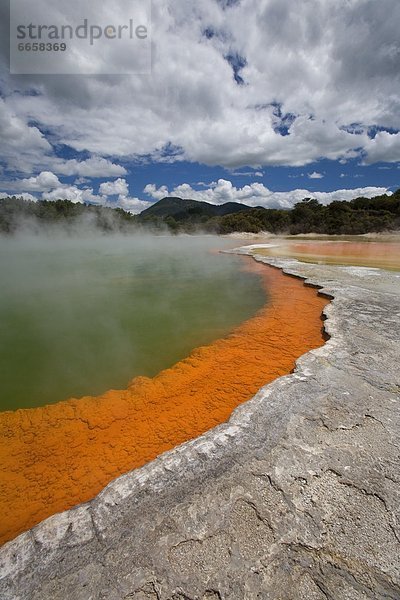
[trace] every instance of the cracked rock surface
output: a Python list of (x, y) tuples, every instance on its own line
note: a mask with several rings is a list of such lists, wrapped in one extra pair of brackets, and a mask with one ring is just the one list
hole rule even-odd
[(302, 277), (334, 299), (325, 311), (327, 333), (331, 336), (326, 345), (298, 359), (296, 372), (264, 387), (251, 401), (237, 408), (229, 422), (163, 455), (151, 463), (112, 482), (94, 501), (53, 517), (0, 549), (0, 599), (5, 600), (239, 600), (243, 599), (322, 600), (400, 599), (400, 469), (399, 465), (400, 437), (400, 275), (374, 269), (303, 264), (293, 260), (255, 257), (262, 262), (282, 268), (288, 273)]

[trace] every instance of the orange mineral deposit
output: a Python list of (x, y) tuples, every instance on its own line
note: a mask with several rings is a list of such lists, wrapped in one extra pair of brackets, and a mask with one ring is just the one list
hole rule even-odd
[(356, 242), (335, 240), (331, 241), (314, 240), (301, 242), (290, 240), (275, 240), (273, 247), (259, 250), (257, 252), (264, 255), (292, 257), (307, 262), (318, 262), (348, 266), (360, 266), (396, 270), (400, 270), (400, 243), (395, 241), (389, 242), (360, 241)]
[(269, 303), (252, 318), (237, 328), (227, 337), (193, 351), (189, 357), (151, 379), (138, 377), (124, 390), (110, 391), (98, 397), (83, 397), (44, 407), (0, 413), (0, 506), (1, 522), (0, 541), (4, 543), (53, 514), (63, 511), (92, 498), (117, 476), (141, 466), (167, 450), (208, 430), (214, 426), (227, 420), (235, 407), (249, 399), (265, 384), (292, 371), (296, 359), (307, 351), (324, 343), (321, 314), (328, 300), (318, 295), (316, 290), (305, 286), (300, 280), (286, 276), (276, 269), (252, 262), (249, 266), (261, 276), (269, 296)]

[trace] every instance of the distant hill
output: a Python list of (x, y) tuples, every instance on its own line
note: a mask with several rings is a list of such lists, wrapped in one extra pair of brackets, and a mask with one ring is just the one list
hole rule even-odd
[(0, 233), (12, 234), (21, 229), (41, 233), (44, 229), (61, 226), (69, 231), (79, 230), (79, 234), (91, 228), (105, 232), (135, 233), (139, 231), (185, 233), (207, 232), (217, 234), (228, 234), (234, 232), (250, 232), (257, 233), (263, 231), (280, 234), (322, 233), (331, 235), (338, 234), (362, 234), (372, 232), (400, 230), (400, 189), (390, 196), (386, 194), (372, 198), (361, 197), (350, 201), (335, 201), (326, 206), (320, 204), (316, 199), (306, 198), (289, 210), (252, 207), (233, 202), (218, 206), (193, 200), (170, 197), (164, 198), (140, 214), (135, 216), (122, 210), (70, 202), (66, 200), (48, 201), (28, 201), (14, 196), (0, 200)]
[(385, 194), (374, 198), (359, 198), (349, 201), (335, 201), (327, 206), (322, 205), (315, 199), (307, 198), (297, 204), (290, 210), (251, 207), (233, 202), (218, 206), (203, 202), (173, 197), (164, 198), (140, 214), (137, 218), (139, 223), (156, 228), (167, 228), (173, 232), (193, 232), (200, 230), (212, 233), (253, 232), (266, 231), (279, 234), (321, 233), (332, 234), (361, 234), (371, 232), (398, 230), (400, 226), (400, 189), (391, 196)]
[(184, 199), (177, 197), (165, 197), (140, 214), (139, 219), (145, 221), (157, 217), (161, 218), (168, 217), (172, 217), (177, 221), (192, 221), (202, 217), (215, 217), (238, 213), (250, 210), (250, 207), (239, 203), (231, 202), (221, 205), (215, 205), (205, 202), (188, 199)]

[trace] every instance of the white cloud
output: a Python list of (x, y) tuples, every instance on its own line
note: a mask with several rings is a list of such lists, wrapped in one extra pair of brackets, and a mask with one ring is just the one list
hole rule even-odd
[[(118, 180), (99, 185), (99, 194), (94, 193), (93, 188), (81, 188), (76, 185), (62, 184), (53, 173), (43, 172), (38, 177), (21, 180), (18, 187), (15, 181), (13, 186), (21, 188), (17, 195), (37, 202), (37, 198), (26, 191), (42, 191), (41, 199), (53, 201), (58, 199), (67, 200), (76, 203), (87, 203), (115, 208), (119, 207), (134, 214), (140, 213), (158, 200), (166, 196), (172, 196), (203, 201), (218, 205), (228, 202), (236, 202), (255, 207), (260, 206), (268, 208), (282, 208), (289, 209), (306, 197), (312, 197), (318, 199), (322, 204), (326, 205), (335, 200), (349, 200), (360, 196), (371, 197), (385, 193), (392, 194), (386, 188), (370, 187), (338, 190), (331, 192), (312, 192), (306, 189), (298, 189), (287, 192), (275, 192), (258, 182), (238, 188), (233, 185), (231, 181), (220, 179), (203, 190), (194, 190), (189, 184), (184, 183), (170, 190), (165, 185), (158, 188), (155, 184), (147, 184), (144, 191), (151, 197), (151, 201), (128, 196), (128, 187), (125, 180)], [(117, 194), (117, 200), (110, 200), (109, 196)], [(0, 198), (7, 197), (10, 193), (2, 192)], [(118, 189), (122, 189), (125, 193), (118, 194)], [(22, 181), (26, 187), (22, 190)]]
[(148, 195), (157, 200), (160, 200), (165, 197), (169, 195), (168, 188), (164, 185), (159, 188), (154, 184), (147, 184), (143, 191)]
[[(212, 187), (216, 185), (216, 182), (214, 181), (206, 183), (208, 182), (199, 181), (201, 182), (197, 182), (196, 185), (198, 186), (207, 188), (208, 187)], [(154, 188), (155, 189), (156, 189), (155, 186), (151, 186), (150, 189)]]
[(65, 160), (54, 155), (54, 150), (51, 144), (37, 126), (29, 125), (27, 121), (31, 115), (16, 116), (13, 100), (7, 102), (0, 98), (0, 108), (1, 160), (5, 162), (8, 169), (24, 173), (39, 170), (45, 165), (47, 171), (51, 170), (55, 173), (66, 176), (99, 177), (116, 177), (127, 174), (127, 170), (122, 166), (100, 156), (96, 156), (80, 161), (76, 159)]
[[(396, 133), (389, 137), (378, 134), (372, 142), (367, 135), (368, 127), (372, 125), (400, 129), (400, 84), (398, 23), (400, 19), (400, 3), (396, 0), (385, 0), (385, 11), (376, 0), (310, 0), (294, 4), (292, 0), (242, 0), (227, 8), (214, 0), (200, 0), (196, 2), (161, 0), (154, 5), (153, 26), (154, 59), (152, 76), (112, 79), (90, 77), (30, 79), (11, 81), (1, 108), (7, 113), (0, 126), (6, 131), (3, 156), (8, 165), (23, 170), (33, 164), (62, 175), (68, 172), (84, 176), (100, 176), (100, 169), (91, 165), (68, 164), (56, 166), (49, 141), (113, 161), (118, 157), (127, 158), (144, 155), (170, 161), (185, 159), (232, 168), (267, 165), (307, 165), (321, 158), (346, 160), (359, 154), (360, 148), (367, 153), (367, 163), (377, 160), (398, 161), (400, 156)], [(247, 63), (240, 73), (245, 85), (237, 85), (225, 55), (236, 52), (243, 56)], [(108, 165), (101, 175), (105, 177), (121, 177), (123, 167)], [(208, 39), (202, 34), (207, 27), (222, 34)], [(174, 149), (172, 159), (162, 151), (168, 143)], [(46, 2), (49, 21), (57, 8)], [(113, 9), (118, 12), (123, 4), (122, 0), (114, 0)], [(47, 141), (39, 129), (50, 133)], [(24, 94), (33, 88), (36, 94)], [(103, 7), (92, 2), (98, 11)]]
[(48, 191), (57, 187), (61, 185), (59, 179), (53, 172), (45, 171), (40, 173), (37, 177), (33, 177), (26, 179), (22, 179), (19, 183), (19, 188), (30, 191)]
[(29, 200), (35, 202), (39, 201), (38, 200), (36, 197), (28, 193), (24, 193), (12, 194), (4, 192), (0, 192), (0, 199), (3, 199), (9, 197), (13, 195), (16, 195), (16, 197), (21, 198), (21, 197), (25, 200)]
[(129, 192), (129, 188), (127, 183), (125, 179), (119, 178), (116, 180), (102, 183), (99, 188), (100, 194), (106, 196), (119, 195), (124, 196), (128, 196)]
[(75, 203), (82, 203), (86, 202), (91, 203), (102, 204), (106, 201), (106, 197), (94, 195), (92, 188), (86, 188), (80, 189), (77, 185), (73, 185), (62, 183), (54, 173), (47, 171), (43, 171), (38, 176), (12, 181), (7, 184), (7, 188), (14, 191), (19, 195), (21, 191), (23, 195), (28, 195), (27, 192), (42, 192), (41, 198), (45, 200), (57, 200), (59, 199), (68, 200)]
[[(268, 208), (280, 208), (289, 209), (306, 197), (313, 197), (323, 204), (326, 205), (335, 200), (349, 200), (362, 196), (369, 197), (392, 192), (387, 192), (387, 188), (371, 187), (338, 190), (330, 192), (312, 192), (306, 189), (298, 189), (287, 192), (275, 192), (270, 190), (261, 183), (253, 183), (237, 189), (230, 181), (220, 179), (215, 186), (202, 190), (195, 190), (187, 183), (182, 184), (169, 191), (164, 185), (162, 196), (177, 196), (182, 198), (203, 201), (218, 205), (228, 202), (239, 202), (253, 207), (260, 206)], [(160, 189), (151, 184), (144, 189), (156, 200), (160, 199)]]
[(131, 198), (123, 196), (119, 196), (117, 203), (109, 206), (122, 208), (124, 210), (133, 214), (138, 214), (144, 210), (150, 207), (153, 203), (148, 201), (144, 201), (137, 198)]
[(75, 159), (64, 161), (58, 160), (54, 162), (53, 169), (55, 172), (66, 176), (73, 176), (75, 175), (86, 178), (100, 178), (126, 175), (127, 173), (126, 169), (120, 165), (115, 164), (109, 160), (99, 157), (92, 157), (81, 162)]
[[(87, 183), (85, 178), (81, 181), (76, 181), (74, 185), (62, 183), (54, 173), (48, 172), (41, 172), (38, 176), (14, 181), (8, 183), (7, 187), (15, 192), (17, 196), (32, 200), (37, 201), (36, 197), (28, 193), (29, 191), (42, 192), (41, 199), (46, 200), (53, 201), (61, 199), (70, 201), (74, 203), (87, 203), (99, 206), (107, 206), (113, 208), (121, 208), (131, 213), (136, 214), (149, 207), (152, 203), (147, 201), (129, 197), (129, 192), (128, 185), (125, 179), (118, 179), (114, 181), (106, 182), (102, 183), (99, 187), (99, 194), (94, 193), (93, 188), (88, 186), (82, 188), (78, 185)], [(109, 196), (118, 195), (117, 201), (109, 201)], [(8, 197), (10, 193), (0, 193), (0, 198)]]
[(44, 192), (41, 199), (53, 201), (61, 199), (59, 200), (68, 200), (74, 203), (83, 203), (104, 204), (104, 198), (95, 195), (92, 188), (86, 189), (81, 189), (73, 185), (61, 185), (49, 192)]
[(377, 162), (400, 162), (400, 133), (393, 134), (383, 131), (377, 133), (374, 139), (369, 140), (363, 149), (366, 151), (367, 155), (365, 159), (365, 164), (371, 164)]
[(48, 155), (52, 149), (51, 145), (37, 127), (28, 125), (26, 115), (20, 117), (16, 115), (12, 107), (0, 98), (0, 137), (1, 141), (0, 156), (8, 168), (23, 171), (30, 170), (30, 166), (36, 159), (37, 155), (44, 156)]
[[(95, 194), (93, 188), (89, 187), (81, 188), (76, 185), (62, 184), (54, 174), (50, 173), (42, 173), (36, 178), (31, 178), (23, 180), (19, 183), (19, 187), (37, 191), (43, 191), (42, 195), (42, 199), (52, 201), (60, 199), (64, 200), (68, 200), (74, 203), (87, 203), (99, 206), (107, 206), (113, 208), (121, 208), (136, 215), (152, 204), (147, 201), (143, 201), (137, 198), (130, 198), (128, 195), (129, 191), (127, 182), (123, 179), (118, 179), (114, 181), (102, 183), (99, 187), (99, 194)], [(110, 202), (108, 196), (118, 195), (118, 199), (114, 202)]]
[(324, 175), (318, 172), (315, 171), (307, 175), (311, 179), (321, 179), (325, 176)]
[(45, 192), (62, 185), (56, 175), (49, 171), (43, 171), (38, 175), (34, 177), (0, 182), (2, 183), (0, 184), (11, 192)]
[(254, 177), (263, 177), (264, 175), (264, 173), (260, 171), (235, 171), (230, 173), (232, 174), (230, 175), (235, 176)]

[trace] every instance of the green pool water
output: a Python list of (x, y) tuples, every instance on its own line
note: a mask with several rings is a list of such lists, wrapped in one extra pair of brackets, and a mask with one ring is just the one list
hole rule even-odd
[(98, 236), (85, 239), (26, 237), (0, 240), (0, 410), (11, 410), (48, 404), (68, 398), (99, 394), (107, 390), (124, 388), (132, 377), (139, 375), (153, 376), (188, 355), (192, 349), (226, 335), (236, 326), (254, 314), (265, 302), (265, 294), (258, 276), (243, 270), (245, 258), (213, 252), (228, 246), (229, 242), (215, 237), (146, 237)]

